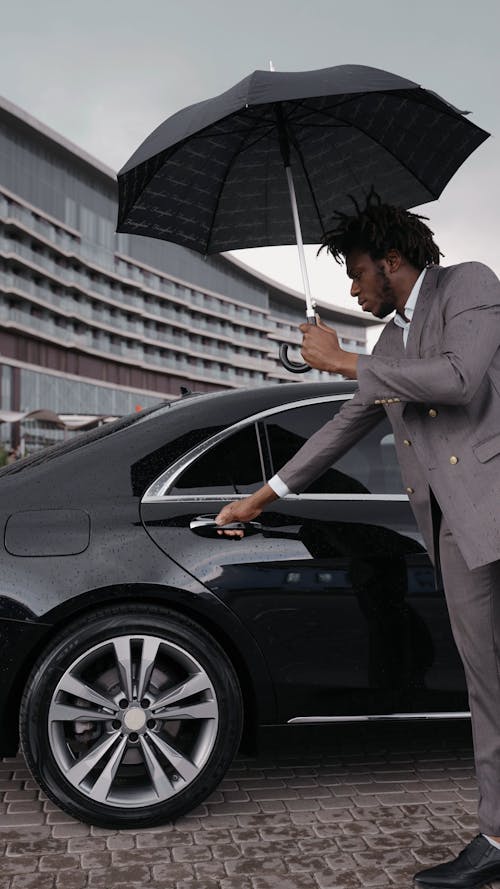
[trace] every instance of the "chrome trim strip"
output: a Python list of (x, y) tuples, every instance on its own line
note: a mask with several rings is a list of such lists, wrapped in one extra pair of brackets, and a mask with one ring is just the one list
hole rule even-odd
[(143, 497), (141, 503), (148, 503), (181, 502), (209, 502), (219, 503), (240, 500), (247, 498), (248, 494), (213, 494), (203, 495), (189, 494), (187, 495), (172, 495)]
[(325, 717), (321, 716), (315, 717), (296, 717), (288, 720), (287, 724), (307, 724), (360, 722), (377, 721), (408, 720), (447, 719), (466, 719), (470, 718), (470, 711), (462, 711), (445, 712), (427, 713), (398, 713), (374, 715), (331, 716)]
[[(352, 398), (355, 393), (346, 393), (341, 395), (322, 396), (315, 398), (300, 400), (264, 410), (248, 418), (241, 420), (198, 445), (178, 460), (153, 482), (144, 494), (141, 502), (151, 502), (160, 498), (164, 499), (167, 488), (171, 487), (183, 471), (205, 451), (216, 445), (234, 432), (273, 414), (300, 407), (314, 404), (338, 401)], [(230, 495), (226, 499), (237, 499)], [(178, 499), (177, 495), (174, 499)]]
[(317, 493), (303, 493), (301, 494), (289, 494), (283, 499), (292, 500), (300, 500), (357, 501), (409, 501), (408, 495), (404, 494), (388, 494), (376, 493), (372, 494), (358, 493), (341, 494)]
[[(403, 501), (408, 502), (408, 495), (403, 494), (320, 494), (289, 494), (280, 499), (288, 501), (325, 501), (348, 502), (371, 501), (376, 502), (383, 501), (396, 502)], [(144, 495), (142, 502), (144, 503), (172, 501), (221, 502), (234, 501), (247, 498), (248, 494), (232, 494), (210, 494), (198, 495), (194, 494), (178, 495), (150, 496)]]

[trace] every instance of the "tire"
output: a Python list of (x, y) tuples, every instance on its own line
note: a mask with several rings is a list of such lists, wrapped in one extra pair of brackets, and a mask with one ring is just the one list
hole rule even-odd
[(60, 633), (34, 666), (25, 688), (20, 711), (20, 735), (23, 752), (34, 778), (53, 801), (72, 816), (95, 825), (114, 828), (138, 828), (166, 823), (188, 812), (205, 799), (221, 781), (238, 748), (242, 732), (243, 706), (238, 680), (229, 659), (216, 641), (190, 619), (159, 607), (122, 605), (106, 608), (77, 620)]

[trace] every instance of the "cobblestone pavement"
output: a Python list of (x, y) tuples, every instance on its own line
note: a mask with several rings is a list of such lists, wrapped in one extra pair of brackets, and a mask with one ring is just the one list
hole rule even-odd
[(164, 827), (137, 831), (106, 830), (78, 823), (49, 802), (30, 777), (22, 758), (0, 760), (0, 889), (186, 889), (357, 889), (361, 887), (411, 887), (413, 872), (453, 856), (476, 832), (476, 791), (468, 723), (447, 723), (417, 725), (361, 724), (325, 730), (299, 728), (277, 731), (265, 739), (257, 756), (239, 756), (229, 774), (209, 800), (190, 815)]

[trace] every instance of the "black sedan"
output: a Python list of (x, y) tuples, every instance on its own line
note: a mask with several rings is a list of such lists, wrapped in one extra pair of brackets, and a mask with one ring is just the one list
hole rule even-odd
[(355, 383), (302, 384), (189, 396), (134, 415), (6, 467), (0, 472), (1, 574), (0, 601), (0, 755), (14, 755), (20, 743), (35, 778), (51, 799), (72, 815), (100, 826), (139, 827), (169, 821), (200, 803), (221, 780), (243, 738), (251, 742), (260, 726), (468, 715), (464, 677), (450, 631), (445, 602), (402, 487), (390, 424), (385, 419), (304, 492), (271, 503), (240, 539), (218, 535), (214, 519), (224, 504), (258, 489), (355, 392)]

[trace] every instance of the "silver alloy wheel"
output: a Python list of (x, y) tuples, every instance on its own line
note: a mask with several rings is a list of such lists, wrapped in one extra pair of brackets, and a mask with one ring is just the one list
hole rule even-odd
[(58, 682), (51, 699), (48, 716), (49, 741), (55, 761), (63, 774), (76, 790), (97, 802), (125, 808), (147, 806), (164, 801), (178, 794), (196, 779), (214, 749), (219, 721), (219, 708), (214, 687), (205, 669), (187, 650), (161, 637), (139, 633), (113, 637), (90, 648), (73, 662)]

